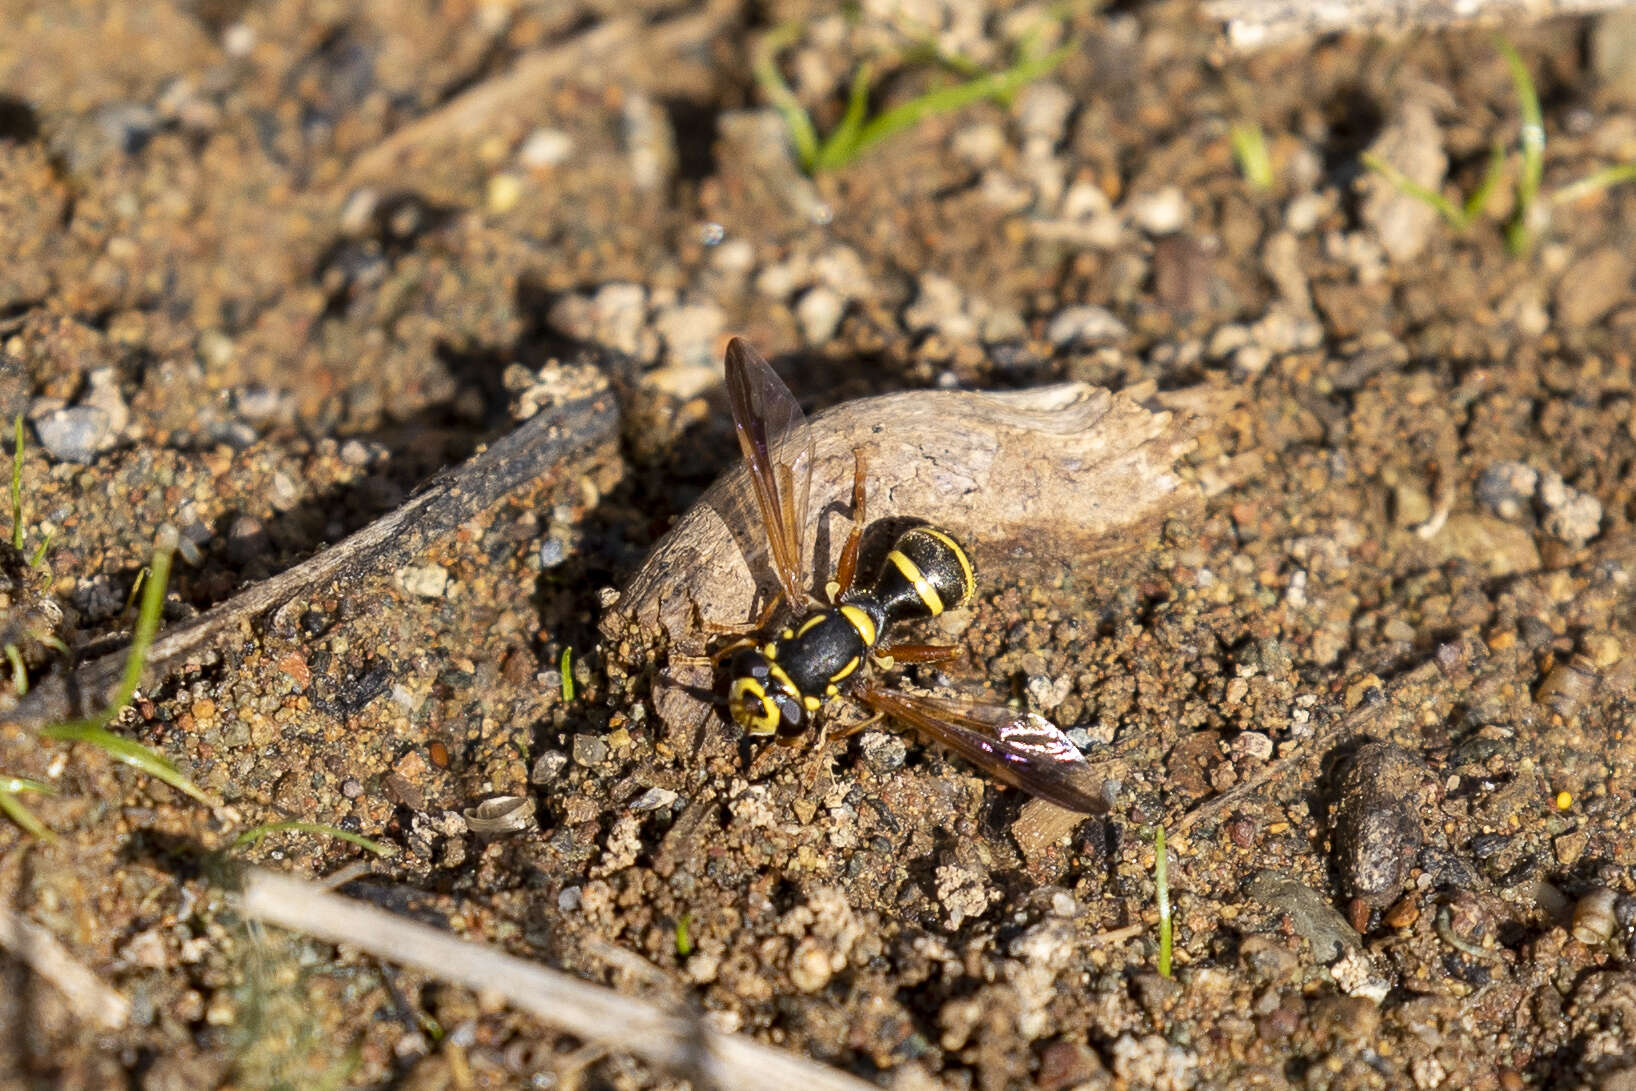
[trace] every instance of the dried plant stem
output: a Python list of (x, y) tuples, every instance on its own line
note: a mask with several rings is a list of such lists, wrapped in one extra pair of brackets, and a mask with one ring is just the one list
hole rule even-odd
[(128, 1021), (131, 1006), (124, 996), (103, 982), (71, 954), (50, 932), (10, 908), (0, 907), (0, 945), (59, 990), (77, 1017), (102, 1029), (110, 1031), (122, 1029)]
[(871, 1085), (798, 1056), (740, 1037), (715, 1031), (695, 1017), (673, 1014), (659, 1007), (574, 978), (324, 890), (314, 883), (254, 868), (246, 875), (242, 910), (249, 917), (332, 942), (350, 945), (377, 957), (468, 988), (502, 994), (512, 1005), (567, 1033), (687, 1075), (700, 1084), (724, 1090), (799, 1087), (806, 1091), (864, 1091)]
[[(195, 618), (165, 629), (151, 642), (143, 680), (151, 686), (191, 660), (204, 661), (224, 641), (237, 638), (242, 627), (335, 581), (355, 582), (390, 571), (513, 490), (568, 473), (579, 458), (617, 436), (617, 407), (611, 392), (603, 389), (572, 398), (531, 418), (464, 463), (441, 474), (403, 505), (310, 559), (246, 589)], [(47, 678), (4, 716), (4, 720), (32, 729), (105, 706), (126, 672), (128, 652), (121, 650), (80, 665), (70, 675)]]

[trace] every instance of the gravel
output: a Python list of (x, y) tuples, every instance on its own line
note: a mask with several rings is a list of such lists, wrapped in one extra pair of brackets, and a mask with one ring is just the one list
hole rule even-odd
[(91, 406), (76, 406), (49, 411), (34, 420), (34, 427), (41, 444), (55, 461), (90, 464), (111, 436), (111, 424), (107, 411)]

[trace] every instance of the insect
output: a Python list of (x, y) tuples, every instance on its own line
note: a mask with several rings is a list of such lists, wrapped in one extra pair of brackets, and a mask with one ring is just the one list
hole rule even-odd
[(805, 543), (813, 459), (811, 432), (795, 399), (765, 360), (741, 338), (733, 338), (726, 349), (726, 382), (734, 424), (765, 530), (779, 590), (753, 628), (761, 628), (781, 603), (800, 615), (765, 643), (741, 642), (728, 648), (727, 697), (731, 718), (749, 734), (794, 744), (807, 734), (829, 699), (847, 692), (860, 698), (878, 715), (905, 723), (1006, 783), (1071, 810), (1087, 813), (1107, 811), (1101, 779), (1061, 730), (1041, 716), (996, 703), (922, 696), (886, 687), (868, 677), (867, 663), (932, 662), (953, 657), (954, 647), (888, 641), (888, 631), (902, 622), (930, 618), (970, 600), (976, 591), (972, 560), (953, 536), (932, 526), (915, 526), (900, 534), (872, 583), (856, 583), (858, 553), (865, 521), (865, 465), (861, 453), (855, 454), (851, 529), (824, 602), (808, 593)]

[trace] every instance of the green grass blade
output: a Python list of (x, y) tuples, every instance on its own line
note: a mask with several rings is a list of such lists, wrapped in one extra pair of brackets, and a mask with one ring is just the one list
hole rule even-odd
[(15, 549), (21, 551), (24, 544), (24, 526), (21, 489), (24, 446), (24, 423), (22, 414), (18, 413), (14, 419), (14, 457), (12, 470), (11, 487), (12, 542)]
[(114, 715), (132, 699), (139, 685), (149, 649), (159, 627), (174, 547), (174, 531), (156, 547), (142, 591), (142, 599), (127, 658), (125, 672), (113, 704)]
[(784, 79), (777, 66), (777, 53), (795, 40), (799, 33), (799, 26), (787, 24), (768, 34), (754, 54), (753, 76), (768, 101), (781, 116), (799, 161), (806, 172), (813, 172), (819, 156), (819, 138), (810, 117)]
[(1489, 160), (1482, 179), (1466, 200), (1462, 209), (1464, 223), (1471, 224), (1487, 205), (1495, 190), (1504, 176), (1505, 166), (1505, 147), (1497, 140), (1491, 147)]
[(11, 793), (17, 793), (32, 792), (46, 794), (57, 794), (57, 789), (50, 784), (31, 778), (13, 775), (0, 775), (0, 791)]
[(1463, 210), (1441, 194), (1417, 183), (1388, 162), (1374, 154), (1365, 152), (1361, 157), (1362, 163), (1369, 169), (1379, 174), (1390, 184), (1403, 193), (1433, 208), (1457, 232), (1465, 232), (1470, 223)]
[(348, 842), (377, 855), (384, 857), (392, 855), (394, 850), (391, 846), (330, 825), (294, 820), (264, 824), (250, 828), (236, 838), (233, 844), (234, 849), (252, 847), (267, 836), (275, 833), (291, 831), (331, 837)]
[(561, 654), (559, 665), (559, 670), (561, 681), (561, 695), (564, 703), (571, 703), (575, 696), (575, 685), (572, 672), (572, 646), (565, 646)]
[(106, 713), (92, 718), (47, 726), (41, 730), (42, 736), (58, 741), (87, 743), (98, 747), (111, 757), (169, 785), (204, 805), (214, 808), (215, 802), (196, 786), (169, 761), (148, 747), (107, 730), (103, 717)]
[(869, 92), (873, 77), (873, 66), (865, 61), (856, 70), (849, 88), (847, 108), (840, 122), (824, 143), (817, 156), (817, 170), (834, 169), (845, 165), (853, 160), (861, 149), (860, 144), (867, 116)]
[(147, 579), (142, 589), (142, 599), (121, 683), (110, 705), (102, 711), (84, 719), (49, 725), (41, 730), (42, 737), (69, 742), (84, 742), (98, 747), (114, 759), (132, 766), (209, 807), (218, 805), (167, 760), (147, 747), (109, 731), (107, 727), (131, 701), (140, 683), (148, 652), (159, 625), (174, 543), (174, 531), (168, 531), (155, 550)]
[(1636, 163), (1626, 163), (1606, 167), (1553, 192), (1549, 198), (1550, 205), (1569, 204), (1591, 194), (1616, 185), (1636, 180)]
[(1269, 191), (1276, 182), (1263, 130), (1258, 123), (1245, 121), (1233, 124), (1229, 131), (1230, 147), (1243, 177), (1252, 188), (1259, 191)]
[(1518, 217), (1519, 222), (1527, 218), (1538, 195), (1542, 180), (1546, 134), (1537, 90), (1526, 65), (1511, 42), (1501, 37), (1496, 39), (1497, 46), (1505, 59), (1511, 75), (1521, 114), (1519, 141), (1522, 159), (1522, 175), (1518, 185)]
[(974, 103), (991, 99), (1002, 99), (1030, 83), (1050, 73), (1075, 51), (1078, 43), (1070, 43), (1043, 55), (1027, 59), (1005, 70), (932, 91), (886, 111), (864, 125), (857, 138), (853, 156), (860, 154), (884, 140), (931, 117), (954, 112)]
[[(43, 824), (17, 797), (17, 791), (0, 786), (0, 811), (27, 834), (41, 841), (57, 841), (57, 835)], [(15, 782), (26, 778), (0, 778), (0, 782)]]
[(676, 922), (674, 935), (675, 947), (678, 957), (685, 958), (691, 955), (694, 947), (690, 937), (690, 927), (692, 916), (691, 912), (684, 912)]
[(1164, 828), (1159, 826), (1155, 836), (1155, 849), (1156, 855), (1155, 874), (1159, 919), (1159, 938), (1158, 969), (1161, 976), (1170, 977), (1172, 964), (1173, 928), (1168, 883), (1168, 864)]
[(39, 545), (31, 556), (29, 562), (29, 568), (37, 568), (42, 562), (53, 539), (53, 534), (48, 532), (43, 537)]
[(29, 686), (27, 670), (19, 649), (15, 643), (7, 643), (4, 647), (4, 652), (12, 670), (14, 690), (19, 697), (26, 695)]

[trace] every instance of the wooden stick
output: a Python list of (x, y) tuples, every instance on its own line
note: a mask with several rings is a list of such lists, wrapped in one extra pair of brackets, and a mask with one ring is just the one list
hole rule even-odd
[(723, 1089), (801, 1088), (805, 1091), (868, 1091), (873, 1086), (807, 1059), (744, 1038), (715, 1031), (696, 1017), (673, 1014), (645, 1001), (634, 999), (360, 902), (327, 892), (314, 883), (261, 869), (248, 871), (241, 903), (246, 916), (334, 943), (347, 944), (372, 955), (447, 982), (504, 996), (513, 1006), (566, 1033), (686, 1075), (697, 1084)]
[(83, 965), (48, 931), (12, 909), (0, 905), (0, 945), (60, 991), (76, 1017), (109, 1032), (125, 1028), (130, 1012), (130, 1002), (120, 993), (104, 983), (90, 970)]
[[(1132, 395), (1071, 383), (1007, 393), (917, 391), (847, 402), (813, 418), (812, 516), (818, 527), (806, 537), (815, 546), (811, 572), (831, 573), (851, 529), (846, 503), (859, 451), (867, 459), (870, 517), (880, 523), (930, 520), (967, 546), (980, 572), (987, 563), (1014, 574), (1062, 575), (1093, 560), (1135, 549), (1166, 518), (1192, 509), (1201, 502), (1198, 490), (1175, 469), (1203, 424), (1203, 413), (1154, 411)], [(656, 689), (654, 707), (671, 731), (690, 737), (718, 714), (700, 695), (714, 680), (704, 645), (714, 629), (743, 626), (776, 587), (748, 472), (741, 462), (722, 476), (654, 549), (601, 624), (608, 641), (666, 639), (669, 685)]]
[(1390, 33), (1457, 24), (1479, 23), (1512, 27), (1559, 16), (1582, 15), (1628, 6), (1631, 0), (1396, 0), (1348, 0), (1342, 3), (1308, 3), (1289, 0), (1209, 0), (1203, 5), (1206, 16), (1223, 24), (1222, 46), (1229, 52), (1244, 53), (1297, 38), (1308, 38), (1341, 31)]
[[(397, 568), (434, 541), (450, 533), (508, 493), (538, 479), (560, 475), (581, 455), (616, 437), (618, 414), (613, 393), (602, 387), (539, 413), (463, 464), (440, 475), (408, 502), (316, 556), (249, 588), (204, 613), (162, 632), (150, 648), (143, 684), (151, 686), (190, 661), (197, 661), (240, 632), (240, 626), (338, 580), (356, 581)], [(47, 678), (1, 718), (30, 730), (102, 707), (124, 673), (126, 654), (123, 650), (88, 661), (67, 675)]]
[(524, 112), (546, 97), (553, 83), (584, 73), (594, 73), (599, 86), (620, 78), (616, 73), (670, 71), (672, 67), (655, 62), (716, 37), (731, 12), (727, 5), (715, 2), (701, 11), (649, 26), (633, 15), (611, 18), (554, 47), (526, 54), (504, 73), (482, 81), (396, 131), (358, 157), (345, 174), (344, 189), (387, 180), (397, 181), (406, 162), (416, 155), (434, 153), (452, 143), (497, 128), (495, 119)]

